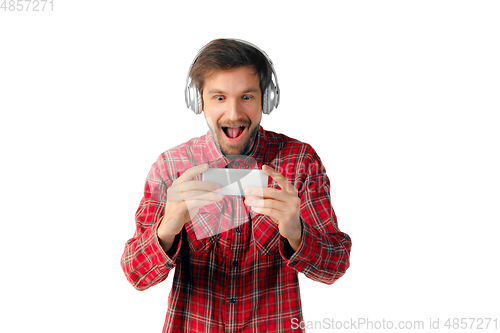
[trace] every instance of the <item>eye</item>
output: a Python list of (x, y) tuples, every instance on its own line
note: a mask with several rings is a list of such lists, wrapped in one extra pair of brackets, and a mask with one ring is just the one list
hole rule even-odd
[(214, 98), (218, 101), (223, 101), (224, 99), (224, 97), (222, 96), (215, 96)]
[(246, 100), (247, 101), (251, 99), (251, 97), (246, 95), (244, 97), (243, 95), (243, 100)]

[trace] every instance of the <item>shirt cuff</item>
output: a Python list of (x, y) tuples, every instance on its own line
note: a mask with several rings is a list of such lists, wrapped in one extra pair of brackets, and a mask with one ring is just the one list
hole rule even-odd
[(315, 238), (308, 224), (304, 222), (301, 217), (302, 233), (301, 241), (298, 248), (294, 251), (285, 237), (280, 236), (281, 240), (279, 244), (279, 250), (282, 257), (287, 263), (288, 266), (299, 272), (303, 270), (306, 264), (308, 258), (314, 251), (314, 246)]
[(170, 270), (172, 268), (175, 266), (175, 262), (181, 248), (181, 237), (180, 233), (176, 235), (172, 244), (172, 246), (169, 250), (167, 255), (161, 245), (157, 234), (157, 230), (159, 226), (162, 219), (160, 218), (155, 224), (152, 229), (153, 235), (151, 235), (152, 242), (151, 243), (152, 256), (157, 259), (158, 266), (163, 266)]

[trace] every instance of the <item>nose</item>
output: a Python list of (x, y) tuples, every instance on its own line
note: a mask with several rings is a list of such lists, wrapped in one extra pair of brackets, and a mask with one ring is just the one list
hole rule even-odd
[(241, 105), (239, 100), (235, 98), (231, 98), (228, 100), (226, 114), (227, 118), (231, 121), (236, 121), (242, 118), (243, 118), (243, 109)]

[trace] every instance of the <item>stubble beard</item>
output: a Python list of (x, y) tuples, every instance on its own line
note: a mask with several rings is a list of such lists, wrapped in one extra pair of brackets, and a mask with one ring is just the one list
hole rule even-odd
[(224, 156), (233, 155), (245, 155), (249, 154), (252, 149), (257, 137), (260, 125), (260, 121), (254, 128), (250, 129), (250, 134), (247, 140), (243, 142), (241, 141), (236, 144), (230, 144), (230, 145), (225, 142), (224, 134), (222, 128), (222, 126), (218, 126), (217, 133), (214, 133), (214, 130), (209, 126), (213, 138), (217, 138), (216, 144)]

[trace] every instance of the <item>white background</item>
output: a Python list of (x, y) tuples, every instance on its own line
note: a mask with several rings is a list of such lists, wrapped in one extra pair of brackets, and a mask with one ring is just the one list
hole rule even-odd
[(311, 143), (322, 159), (332, 183), (332, 199), (341, 230), (352, 236), (351, 269), (331, 287), (300, 276), (303, 308), (305, 320), (365, 318), (376, 320), (417, 320), (442, 319), (458, 317), (499, 317), (499, 172), (500, 4), (495, 1), (291, 1), (283, 3), (203, 1), (54, 1), (54, 12), (0, 12), (1, 208), (1, 300), (3, 311), (0, 326), (1, 332), (162, 332), (172, 278), (142, 293), (129, 286), (119, 264), (125, 242), (134, 235), (134, 217), (149, 168), (161, 152), (208, 131), (204, 119), (185, 109), (183, 91), (188, 68), (198, 50), (213, 38), (232, 37), (248, 40), (267, 52), (275, 64), (282, 93), (280, 107), (269, 116), (263, 116), (262, 127)]

